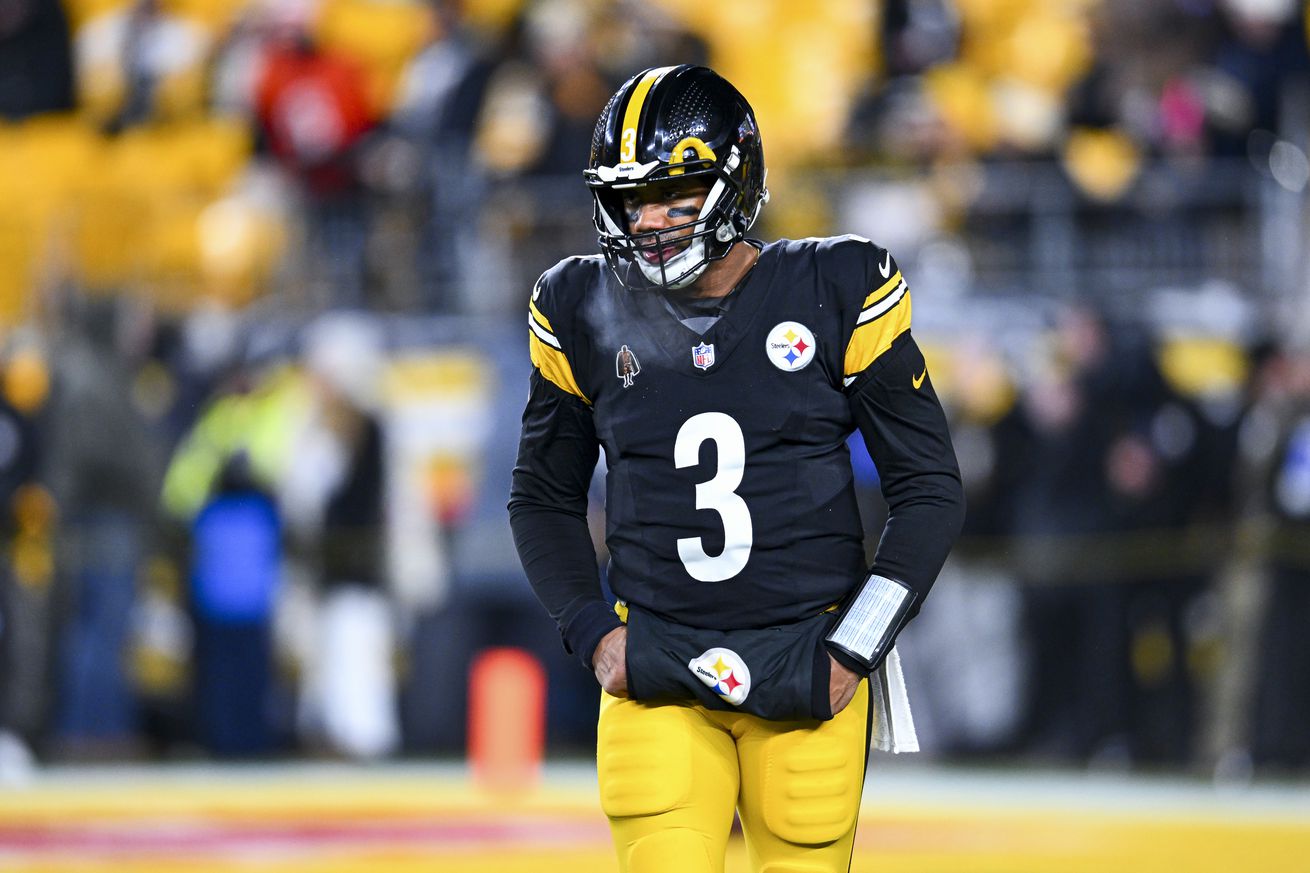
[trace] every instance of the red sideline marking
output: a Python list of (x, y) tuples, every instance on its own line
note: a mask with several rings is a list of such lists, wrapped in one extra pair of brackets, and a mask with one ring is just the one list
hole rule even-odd
[(603, 822), (564, 822), (556, 820), (509, 819), (504, 821), (376, 822), (253, 824), (166, 820), (89, 824), (59, 823), (12, 826), (0, 825), (0, 858), (13, 855), (114, 854), (151, 854), (208, 853), (218, 851), (309, 851), (346, 848), (367, 849), (379, 847), (394, 849), (400, 844), (429, 849), (466, 850), (472, 848), (568, 845), (608, 843), (609, 829)]

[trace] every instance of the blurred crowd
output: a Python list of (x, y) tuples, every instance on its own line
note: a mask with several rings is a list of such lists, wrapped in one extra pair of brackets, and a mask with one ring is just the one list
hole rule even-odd
[[(774, 196), (759, 231), (763, 239), (856, 231), (893, 249), (916, 290), (916, 327), (952, 422), (971, 507), (965, 537), (903, 647), (927, 749), (968, 759), (997, 755), (1076, 764), (1310, 773), (1310, 327), (1305, 300), (1310, 77), (1305, 8), (1291, 0), (830, 0), (813, 4), (587, 0), (0, 0), (0, 781), (37, 759), (318, 754), (357, 758), (460, 753), (465, 748), (469, 665), (485, 646), (521, 645), (547, 666), (550, 748), (580, 752), (594, 739), (594, 681), (572, 662), (519, 574), (503, 511), (528, 366), (520, 314), (534, 277), (560, 257), (596, 250), (581, 177), (597, 112), (631, 72), (665, 62), (709, 62), (741, 86), (759, 109)], [(881, 516), (876, 472), (857, 441), (851, 449), (869, 526)]]

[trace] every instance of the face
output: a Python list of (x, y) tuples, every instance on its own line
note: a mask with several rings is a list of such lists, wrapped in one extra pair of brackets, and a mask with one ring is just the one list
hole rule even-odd
[(659, 240), (662, 245), (642, 248), (639, 255), (652, 264), (671, 259), (689, 244), (684, 240), (692, 231), (692, 227), (704, 204), (710, 189), (709, 185), (701, 179), (693, 178), (686, 180), (673, 179), (647, 185), (624, 192), (622, 204), (630, 233), (635, 235), (655, 231), (672, 231), (660, 235)]

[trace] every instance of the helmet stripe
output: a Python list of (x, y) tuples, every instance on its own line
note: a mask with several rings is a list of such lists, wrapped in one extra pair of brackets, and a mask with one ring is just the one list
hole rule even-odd
[(635, 85), (626, 107), (620, 132), (620, 163), (631, 163), (636, 161), (637, 128), (646, 99), (652, 89), (675, 66), (666, 66), (649, 70)]

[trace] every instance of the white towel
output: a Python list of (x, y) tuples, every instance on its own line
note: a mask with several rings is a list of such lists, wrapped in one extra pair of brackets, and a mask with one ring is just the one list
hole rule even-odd
[(875, 749), (900, 754), (920, 751), (898, 651), (893, 647), (878, 670), (873, 675), (870, 682), (875, 721), (873, 744)]

